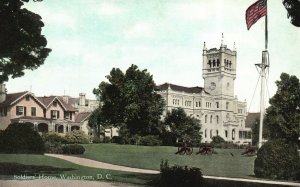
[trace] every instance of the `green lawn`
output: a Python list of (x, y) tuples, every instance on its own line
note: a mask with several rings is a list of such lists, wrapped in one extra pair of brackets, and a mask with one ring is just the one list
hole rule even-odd
[[(61, 179), (61, 175), (72, 177), (73, 174), (73, 179), (78, 179), (78, 177), (86, 180), (86, 179), (106, 181), (108, 182), (127, 183), (141, 185), (145, 184), (155, 176), (153, 175), (140, 174), (127, 172), (101, 169), (92, 168), (80, 166), (60, 159), (55, 158), (42, 155), (16, 154), (0, 154), (0, 179), (14, 179), (14, 175), (17, 176), (25, 175), (28, 176), (35, 176), (36, 179), (44, 175), (44, 177), (51, 177), (55, 176), (59, 179)], [(113, 179), (106, 180), (99, 177), (102, 175), (104, 179), (107, 173), (109, 175), (108, 177)], [(97, 173), (99, 178), (97, 179)], [(90, 178), (92, 175), (93, 179)]]
[[(177, 151), (177, 147), (158, 146), (156, 147), (146, 146), (124, 145), (110, 144), (86, 144), (85, 146), (86, 152), (80, 157), (83, 157), (114, 164), (139, 168), (159, 170), (161, 159), (168, 160), (171, 166), (175, 164), (180, 165), (186, 165), (201, 168), (204, 175), (217, 176), (231, 177), (250, 178), (254, 175), (253, 170), (255, 157), (242, 156), (241, 153), (245, 150), (231, 149), (214, 149), (218, 153), (211, 156), (196, 155), (195, 152), (199, 150), (194, 149), (194, 153), (190, 156), (173, 154)], [(230, 153), (234, 155), (232, 157)]]

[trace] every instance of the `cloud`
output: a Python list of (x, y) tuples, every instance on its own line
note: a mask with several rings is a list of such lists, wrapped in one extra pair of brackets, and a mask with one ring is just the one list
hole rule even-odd
[(125, 12), (125, 10), (119, 6), (116, 6), (118, 5), (111, 3), (113, 2), (105, 2), (107, 1), (104, 2), (100, 4), (95, 5), (95, 8), (93, 10), (97, 15), (104, 16), (111, 16), (120, 15)]
[(149, 23), (145, 22), (138, 22), (140, 23), (136, 23), (132, 26), (126, 31), (125, 30), (125, 35), (129, 38), (150, 38), (154, 37), (155, 33), (153, 26)]

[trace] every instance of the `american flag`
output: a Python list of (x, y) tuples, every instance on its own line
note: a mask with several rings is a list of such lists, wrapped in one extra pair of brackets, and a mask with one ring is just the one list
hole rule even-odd
[(267, 0), (259, 0), (252, 4), (246, 11), (246, 19), (247, 29), (249, 30), (251, 26), (257, 22), (260, 18), (267, 15)]

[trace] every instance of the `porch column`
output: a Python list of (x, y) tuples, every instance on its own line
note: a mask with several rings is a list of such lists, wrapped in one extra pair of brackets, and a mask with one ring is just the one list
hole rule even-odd
[(38, 123), (36, 122), (33, 123), (34, 127), (34, 130), (38, 130)]
[(63, 124), (63, 133), (66, 133), (66, 128), (67, 128), (65, 124)]

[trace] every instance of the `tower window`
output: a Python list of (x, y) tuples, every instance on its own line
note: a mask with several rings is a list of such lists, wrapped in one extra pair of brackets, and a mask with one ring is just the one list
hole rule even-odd
[(208, 64), (211, 69), (211, 64), (212, 66), (211, 60), (209, 60)]
[(220, 62), (218, 58), (217, 60), (217, 67), (221, 66), (220, 65)]
[(226, 102), (226, 110), (230, 109), (229, 108), (229, 102)]
[(207, 115), (205, 115), (205, 123), (207, 123)]
[(225, 130), (225, 135), (226, 139), (228, 136), (228, 132), (229, 131)]

